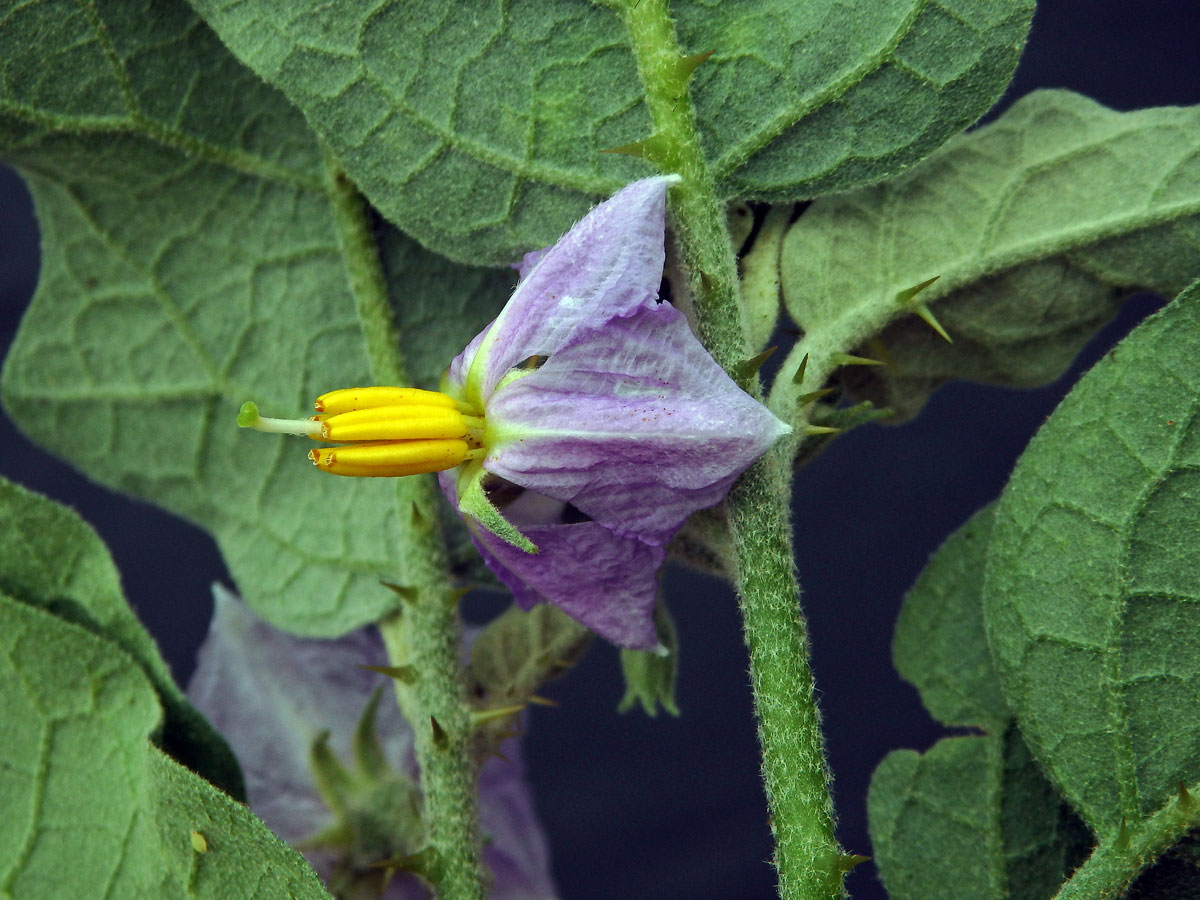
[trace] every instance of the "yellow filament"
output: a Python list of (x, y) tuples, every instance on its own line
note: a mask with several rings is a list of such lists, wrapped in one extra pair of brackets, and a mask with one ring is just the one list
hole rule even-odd
[(457, 408), (456, 401), (447, 395), (437, 392), (412, 388), (390, 387), (359, 387), (336, 390), (323, 394), (317, 398), (314, 405), (317, 412), (332, 415), (377, 407), (388, 407), (406, 405), (434, 406), (452, 408)]
[(462, 440), (412, 440), (399, 442), (386, 441), (311, 450), (308, 456), (319, 469), (334, 474), (365, 477), (400, 476), (434, 472), (455, 467), (463, 461), (469, 452), (468, 444)]
[(464, 438), (468, 433), (468, 425), (463, 415), (454, 408), (426, 405), (406, 405), (402, 406), (386, 406), (355, 410), (321, 418), (321, 438), (335, 442)]

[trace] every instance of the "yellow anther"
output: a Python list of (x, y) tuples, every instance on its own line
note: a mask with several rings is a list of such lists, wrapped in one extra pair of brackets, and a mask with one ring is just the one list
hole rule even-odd
[(349, 411), (321, 418), (321, 439), (335, 442), (464, 438), (469, 431), (466, 419), (457, 409), (444, 406), (420, 405), (374, 407)]
[(309, 456), (315, 466), (322, 470), (334, 474), (365, 477), (398, 476), (428, 473), (452, 468), (462, 463), (471, 450), (465, 440), (427, 440), (385, 441), (311, 450)]
[(360, 387), (332, 391), (319, 396), (314, 403), (317, 412), (332, 415), (371, 408), (407, 405), (434, 406), (450, 408), (457, 408), (457, 403), (453, 398), (439, 392), (411, 388), (391, 387)]

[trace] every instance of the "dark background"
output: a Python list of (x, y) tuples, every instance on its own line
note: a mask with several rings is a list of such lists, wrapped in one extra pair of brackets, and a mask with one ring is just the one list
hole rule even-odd
[[(679, 900), (774, 897), (770, 839), (757, 772), (759, 764), (739, 620), (733, 596), (722, 583), (683, 571), (670, 571), (666, 583), (682, 644), (678, 720), (614, 712), (622, 689), (615, 651), (597, 642), (578, 669), (545, 691), (562, 705), (534, 711), (525, 753), (564, 900)], [(870, 853), (864, 801), (870, 773), (887, 751), (898, 747), (927, 748), (940, 734), (911, 687), (899, 681), (890, 663), (891, 630), (904, 592), (944, 537), (999, 492), (1025, 443), (1073, 382), (1106, 348), (1162, 301), (1141, 295), (1092, 343), (1069, 374), (1054, 386), (1024, 392), (955, 383), (941, 390), (916, 420), (900, 428), (868, 426), (848, 434), (799, 474), (794, 497), (798, 565), (814, 650), (813, 662), (826, 728), (843, 844), (850, 852)], [(1192, 0), (1042, 0), (1017, 78), (998, 110), (1036, 87), (1069, 87), (1116, 109), (1200, 104), (1200, 6)], [(230, 580), (209, 537), (150, 506), (98, 488), (30, 444), (0, 415), (6, 435), (0, 474), (75, 507), (106, 539), (124, 578), (129, 599), (160, 643), (181, 684), (187, 681), (211, 611), (210, 582)], [(5, 353), (37, 280), (37, 231), (27, 193), (14, 173), (0, 167), (0, 351)], [(858, 900), (884, 897), (870, 863), (853, 872), (848, 885)], [(473, 615), (500, 607), (495, 600), (475, 600)]]

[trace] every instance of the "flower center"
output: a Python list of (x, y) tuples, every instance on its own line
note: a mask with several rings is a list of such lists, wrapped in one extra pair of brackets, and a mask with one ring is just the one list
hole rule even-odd
[(318, 414), (309, 419), (289, 420), (261, 417), (253, 403), (247, 403), (239, 416), (239, 425), (265, 431), (302, 434), (338, 445), (310, 450), (309, 457), (320, 470), (335, 474), (365, 477), (400, 476), (441, 471), (482, 456), (483, 418), (464, 411), (455, 399), (444, 393), (408, 388), (385, 387), (365, 387), (336, 390), (319, 396), (314, 404)]

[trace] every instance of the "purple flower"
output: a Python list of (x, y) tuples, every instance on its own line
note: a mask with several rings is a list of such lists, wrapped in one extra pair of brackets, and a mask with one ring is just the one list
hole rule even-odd
[[(696, 339), (680, 311), (656, 299), (664, 265), (665, 194), (677, 175), (636, 181), (593, 210), (552, 247), (528, 255), (520, 267), (521, 279), (507, 305), (452, 363), (439, 392), (370, 395), (385, 388), (337, 391), (318, 399), (318, 409), (329, 414), (306, 429), (331, 441), (371, 442), (313, 451), (314, 463), (330, 472), (360, 475), (439, 471), (442, 489), (464, 517), (483, 558), (525, 609), (538, 602), (552, 602), (599, 634), (624, 647), (649, 650), (659, 644), (652, 621), (657, 571), (665, 557), (665, 546), (691, 513), (720, 502), (737, 476), (789, 429), (727, 376)], [(520, 487), (525, 493), (499, 510)]]
[[(372, 845), (372, 820), (379, 820), (384, 840), (402, 839), (406, 798), (417, 796), (411, 786), (417, 777), (412, 731), (392, 700), (388, 679), (360, 668), (364, 665), (389, 665), (382, 642), (375, 630), (362, 629), (337, 640), (297, 639), (271, 627), (245, 608), (234, 595), (217, 586), (213, 621), (187, 695), (226, 737), (244, 769), (250, 806), (280, 838), (299, 846), (322, 877), (354, 897), (357, 885), (379, 885), (384, 871), (368, 867), (382, 858), (418, 851), (420, 846)], [(489, 900), (553, 900), (556, 896), (550, 872), (545, 838), (535, 817), (515, 737), (501, 747), (506, 759), (492, 758), (480, 770), (480, 819), (486, 842), (482, 857), (495, 878)], [(387, 691), (374, 716), (379, 745), (392, 776), (363, 782), (348, 807), (352, 828), (337, 831), (338, 819), (326, 804), (312, 761), (312, 746), (322, 732), (328, 732), (327, 747), (337, 759), (348, 763), (353, 757), (353, 735), (374, 690), (382, 685)], [(385, 900), (417, 900), (428, 894), (413, 876), (401, 872), (387, 885)], [(419, 818), (408, 810), (419, 845)]]

